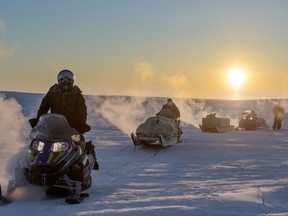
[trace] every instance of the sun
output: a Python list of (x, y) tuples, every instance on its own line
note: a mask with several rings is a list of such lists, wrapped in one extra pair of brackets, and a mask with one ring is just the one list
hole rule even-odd
[(246, 77), (246, 73), (245, 70), (238, 68), (234, 68), (230, 70), (229, 69), (227, 77), (229, 82), (235, 90), (237, 90), (242, 86), (245, 81)]

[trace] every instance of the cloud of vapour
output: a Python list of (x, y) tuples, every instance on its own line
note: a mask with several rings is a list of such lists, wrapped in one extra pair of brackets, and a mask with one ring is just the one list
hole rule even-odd
[[(285, 99), (280, 99), (278, 100), (259, 100), (257, 101), (257, 105), (259, 112), (259, 117), (263, 117), (267, 122), (269, 126), (273, 125), (274, 119), (273, 109), (275, 105), (280, 104), (284, 109), (287, 113), (288, 107), (288, 101)], [(284, 115), (284, 120), (282, 123), (282, 128), (285, 127), (285, 117)]]
[(4, 61), (14, 55), (16, 51), (19, 46), (20, 45), (15, 45), (11, 47), (9, 47), (5, 44), (0, 42), (0, 61)]
[(148, 81), (153, 78), (154, 74), (153, 71), (152, 66), (144, 62), (141, 62), (137, 64), (136, 72), (137, 76), (137, 81), (140, 81), (140, 83), (144, 83)]
[(115, 96), (117, 97), (110, 96), (106, 96), (100, 97), (94, 96), (96, 97), (91, 97), (87, 100), (87, 104), (90, 115), (98, 121), (102, 119), (102, 126), (104, 121), (108, 122), (107, 125), (111, 124), (116, 127), (124, 133), (128, 135), (135, 131), (136, 127), (150, 116), (155, 116), (161, 107), (159, 107), (159, 103), (148, 98), (142, 97), (135, 97)]
[(171, 75), (170, 76), (166, 75), (162, 77), (162, 78), (164, 85), (167, 89), (165, 89), (171, 96), (180, 97), (187, 97), (187, 95), (191, 94), (192, 90), (191, 85), (190, 85), (188, 80), (185, 76), (178, 73), (177, 74)]
[[(147, 97), (125, 96), (92, 96), (87, 102), (90, 115), (91, 115), (96, 119), (92, 121), (92, 129), (94, 124), (105, 125), (108, 127), (114, 126), (127, 135), (131, 135), (131, 132), (135, 132), (138, 126), (148, 118), (157, 114), (162, 107), (162, 105), (166, 103), (167, 97)], [(274, 116), (272, 112), (273, 108), (277, 101), (270, 100), (232, 101), (206, 100), (170, 97), (179, 109), (181, 114), (180, 121), (184, 124), (190, 125), (199, 128), (199, 124), (202, 124), (202, 118), (204, 118), (210, 114), (215, 113), (218, 118), (230, 118), (230, 124), (235, 127), (239, 126), (239, 122), (242, 112), (249, 109), (254, 110), (257, 114), (258, 118), (262, 118), (267, 122), (268, 126), (272, 125)], [(287, 111), (287, 100), (282, 100), (281, 103)], [(285, 127), (285, 120), (283, 126)]]
[(132, 77), (132, 81), (131, 83), (127, 83), (128, 93), (129, 95), (138, 96), (144, 96), (151, 95), (156, 92), (157, 92), (157, 78), (154, 72), (154, 71), (153, 67), (149, 64), (145, 62), (138, 62), (135, 67), (135, 71)]
[(19, 161), (17, 161), (17, 155), (23, 153), (23, 148), (26, 144), (25, 143), (25, 134), (27, 134), (28, 128), (27, 120), (25, 118), (22, 112), (22, 108), (17, 102), (14, 98), (7, 98), (3, 95), (0, 94), (0, 135), (1, 133), (0, 140), (0, 185), (7, 185), (8, 180), (14, 177), (14, 169), (18, 163), (22, 163)]
[(154, 67), (150, 64), (146, 62), (138, 62), (136, 65), (132, 83), (128, 84), (129, 91), (129, 95), (138, 96), (148, 96), (171, 97), (186, 97), (191, 95), (192, 90), (191, 86), (187, 77), (180, 73), (176, 73), (171, 75), (166, 74), (162, 71), (161, 73), (157, 72)]
[[(4, 61), (14, 55), (18, 47), (21, 47), (18, 44), (10, 46), (9, 46), (0, 40), (0, 61)], [(5, 24), (3, 20), (0, 20), (0, 33), (5, 31), (6, 27), (5, 29)]]
[(181, 113), (181, 118), (180, 118), (183, 123), (192, 125), (193, 126), (199, 128), (199, 124), (202, 124), (202, 117), (204, 117), (209, 114), (213, 112), (213, 108), (211, 106), (207, 106), (205, 102), (200, 100), (190, 99), (179, 99), (175, 98), (177, 99), (173, 99), (174, 103), (176, 104), (179, 109)]
[[(93, 120), (88, 123), (92, 126), (92, 130), (97, 125), (105, 125), (108, 127), (112, 125), (121, 130), (124, 134), (129, 135), (133, 132), (135, 132), (138, 126), (151, 116), (155, 116), (166, 102), (167, 97), (140, 97), (132, 96), (134, 97), (126, 96), (90, 96), (86, 101), (88, 109), (89, 114)], [(191, 99), (175, 98), (172, 97), (174, 102), (178, 107), (181, 113), (180, 121), (184, 124), (189, 124), (193, 126), (198, 128), (203, 116), (204, 117), (212, 112), (213, 112), (213, 107), (209, 106), (203, 101)]]

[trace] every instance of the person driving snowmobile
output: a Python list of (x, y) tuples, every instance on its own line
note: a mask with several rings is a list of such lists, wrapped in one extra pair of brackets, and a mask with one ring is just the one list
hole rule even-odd
[[(167, 99), (167, 103), (163, 105), (161, 110), (156, 115), (157, 117), (162, 116), (168, 118), (174, 119), (177, 126), (177, 133), (179, 137), (183, 134), (183, 132), (180, 125), (180, 112), (178, 108), (172, 100), (173, 99), (169, 98)], [(179, 142), (181, 141), (179, 140), (178, 140)]]
[[(94, 145), (90, 142), (85, 145), (84, 137), (83, 134), (91, 130), (90, 126), (86, 123), (87, 117), (87, 107), (82, 92), (78, 86), (74, 85), (75, 77), (74, 73), (70, 70), (64, 69), (59, 72), (57, 76), (57, 83), (52, 86), (44, 97), (39, 107), (36, 119), (31, 119), (30, 123), (33, 128), (37, 123), (40, 117), (45, 114), (50, 110), (51, 113), (56, 113), (65, 116), (68, 122), (71, 127), (76, 129), (81, 135), (81, 140), (79, 143), (83, 150), (91, 149), (94, 153), (95, 159), (96, 159), (96, 155), (94, 149)], [(94, 169), (98, 170), (99, 166), (96, 160)]]
[(167, 98), (167, 103), (163, 105), (161, 110), (155, 115), (158, 116), (163, 116), (168, 118), (172, 118), (175, 119), (180, 118), (180, 112), (177, 106), (173, 102), (171, 98), (169, 98), (168, 100)]

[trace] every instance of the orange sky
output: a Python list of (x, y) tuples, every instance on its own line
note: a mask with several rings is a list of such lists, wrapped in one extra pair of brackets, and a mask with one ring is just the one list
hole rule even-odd
[[(286, 26), (288, 1), (248, 0), (237, 1), (221, 0), (217, 1), (179, 0), (140, 1), (136, 0), (83, 2), (72, 0), (68, 5), (55, 0), (44, 2), (26, 1), (11, 1), (0, 7), (0, 91), (46, 92), (56, 81), (56, 76), (59, 71), (66, 68), (72, 70), (76, 76), (76, 84), (83, 90), (84, 94), (93, 94), (158, 96), (229, 99), (272, 98), (288, 98), (288, 78), (287, 74), (288, 62), (286, 58), (288, 51), (287, 43), (288, 33)], [(246, 80), (236, 92), (227, 80), (227, 72), (236, 66), (246, 71)]]

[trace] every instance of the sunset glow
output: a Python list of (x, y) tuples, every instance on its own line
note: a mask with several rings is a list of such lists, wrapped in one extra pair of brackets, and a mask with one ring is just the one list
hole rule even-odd
[(246, 74), (245, 70), (238, 68), (233, 68), (235, 69), (231, 69), (228, 73), (227, 78), (228, 76), (228, 80), (230, 84), (235, 90), (238, 90), (244, 83), (246, 78)]
[(179, 97), (219, 99), (231, 99), (288, 98), (287, 53), (286, 47), (288, 32), (284, 20), (288, 20), (288, 1), (208, 1), (191, 0), (167, 1), (130, 1), (124, 0), (118, 3), (110, 3), (115, 1), (92, 1), (86, 2), (71, 0), (68, 5), (65, 1), (33, 1), (5, 1), (0, 8), (0, 91), (47, 93), (48, 89), (57, 82), (56, 75), (63, 69), (70, 69), (77, 76), (74, 84), (78, 86), (84, 95), (120, 95), (158, 97)]

